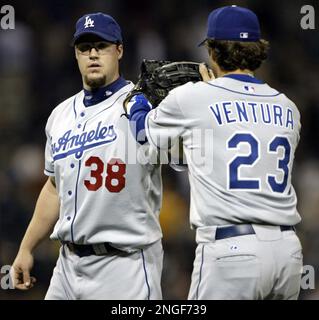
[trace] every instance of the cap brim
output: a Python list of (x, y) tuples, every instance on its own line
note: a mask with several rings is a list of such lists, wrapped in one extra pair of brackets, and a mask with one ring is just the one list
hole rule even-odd
[(77, 41), (81, 38), (86, 35), (93, 35), (97, 36), (103, 40), (114, 43), (120, 43), (122, 42), (117, 39), (116, 39), (109, 37), (104, 34), (97, 31), (87, 31), (89, 32), (84, 32), (77, 35), (73, 38), (70, 44), (72, 46), (74, 46)]

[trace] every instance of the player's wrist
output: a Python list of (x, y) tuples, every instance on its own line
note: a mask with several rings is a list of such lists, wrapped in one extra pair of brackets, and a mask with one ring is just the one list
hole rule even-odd
[(33, 254), (35, 247), (26, 245), (21, 245), (19, 249), (18, 255), (19, 254), (28, 254), (33, 255)]

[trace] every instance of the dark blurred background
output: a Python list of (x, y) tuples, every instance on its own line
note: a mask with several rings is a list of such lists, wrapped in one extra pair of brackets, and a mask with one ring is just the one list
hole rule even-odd
[[(220, 6), (234, 4), (245, 6), (255, 11), (260, 19), (263, 37), (271, 42), (270, 57), (256, 75), (295, 101), (300, 110), (302, 119), (302, 131), (300, 144), (297, 151), (294, 169), (294, 184), (299, 198), (298, 207), (304, 221), (297, 227), (304, 249), (304, 264), (314, 266), (316, 276), (316, 289), (302, 290), (299, 299), (319, 299), (319, 214), (319, 22), (319, 1), (273, 1), (241, 1), (175, 0), (145, 1), (102, 0), (78, 1), (51, 0), (45, 1), (35, 0), (25, 2), (11, 1), (4, 3), (15, 7), (16, 30), (0, 30), (0, 266), (11, 264), (32, 214), (38, 194), (46, 178), (43, 173), (45, 136), (44, 129), (48, 116), (57, 104), (81, 90), (81, 80), (74, 57), (73, 49), (69, 46), (76, 20), (84, 14), (99, 11), (112, 15), (121, 25), (124, 38), (124, 57), (121, 63), (121, 71), (126, 78), (136, 82), (142, 58), (181, 60), (208, 61), (205, 49), (196, 46), (205, 36), (207, 17), (210, 11)], [(189, 287), (195, 246), (194, 233), (190, 230), (188, 221), (189, 191), (187, 176), (165, 167), (163, 171), (164, 181), (164, 200), (161, 216), (164, 238), (165, 254), (163, 276), (163, 299), (186, 299)], [(18, 292), (14, 290), (0, 290), (0, 299), (43, 299), (57, 258), (59, 244), (48, 240), (36, 250), (34, 273), (38, 280), (37, 286), (27, 292)], [(317, 15), (316, 30), (304, 30), (300, 27), (301, 7), (307, 4), (314, 5)]]

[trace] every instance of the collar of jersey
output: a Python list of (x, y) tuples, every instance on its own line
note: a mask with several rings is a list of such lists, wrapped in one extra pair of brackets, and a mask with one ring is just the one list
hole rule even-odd
[(84, 95), (83, 102), (85, 106), (85, 107), (89, 107), (93, 105), (95, 105), (109, 98), (123, 87), (127, 85), (127, 81), (122, 77), (119, 77), (119, 78), (110, 84), (106, 86), (90, 91), (84, 89)]
[(247, 74), (229, 74), (222, 76), (225, 77), (237, 80), (244, 82), (254, 83), (258, 84), (262, 84), (264, 83), (260, 80), (254, 77)]

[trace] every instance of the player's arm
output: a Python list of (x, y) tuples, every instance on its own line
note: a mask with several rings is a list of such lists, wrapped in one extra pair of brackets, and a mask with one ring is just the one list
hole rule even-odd
[(150, 144), (159, 149), (168, 150), (178, 141), (178, 139), (182, 134), (184, 127), (183, 116), (176, 100), (176, 88), (169, 93), (169, 95), (153, 110), (151, 105), (144, 95), (140, 94), (136, 96), (129, 102), (128, 107), (130, 118), (130, 124), (133, 134), (138, 142), (142, 144), (148, 141)]
[(20, 246), (19, 251), (13, 264), (12, 273), (15, 288), (22, 290), (26, 290), (32, 287), (36, 280), (34, 277), (30, 277), (30, 272), (33, 266), (33, 250), (39, 245), (43, 239), (47, 237), (52, 230), (59, 216), (59, 200), (55, 185), (54, 177), (50, 177), (43, 187), (37, 201), (32, 219), (27, 229)]
[[(178, 88), (172, 90), (160, 104), (153, 110), (152, 106), (145, 96), (141, 94), (135, 96), (130, 100), (126, 106), (129, 116), (131, 128), (134, 136), (139, 143), (143, 144), (147, 141), (154, 146), (161, 149), (168, 150), (177, 142), (182, 135), (185, 128), (185, 124), (186, 120), (181, 109), (183, 107), (178, 105), (177, 96)], [(208, 81), (214, 78), (211, 71), (207, 69), (205, 65), (201, 64), (199, 70), (204, 81)]]
[[(186, 169), (187, 165), (184, 152), (183, 143), (183, 139), (179, 137), (178, 143), (175, 143), (171, 149), (169, 150), (169, 154), (172, 161), (171, 160), (171, 165), (174, 169), (178, 171), (182, 171)], [(207, 67), (206, 65), (200, 64), (199, 69), (203, 81), (209, 81), (215, 78), (214, 77), (212, 70)]]

